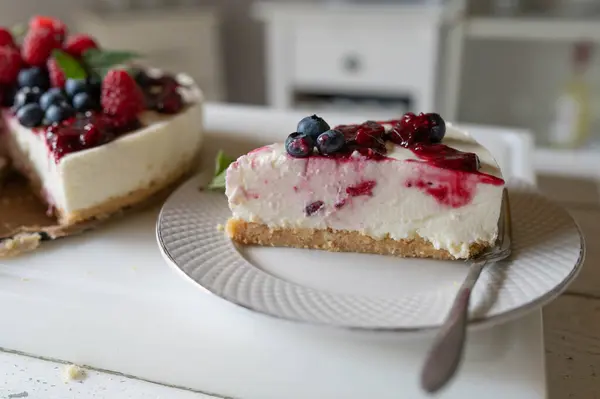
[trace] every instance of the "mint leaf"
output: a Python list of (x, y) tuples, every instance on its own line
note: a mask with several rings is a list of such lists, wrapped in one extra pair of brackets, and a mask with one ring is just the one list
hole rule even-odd
[(18, 24), (13, 26), (9, 29), (12, 35), (15, 39), (19, 39), (23, 37), (26, 34), (27, 30), (27, 25), (25, 24)]
[(81, 63), (76, 59), (70, 55), (59, 49), (54, 49), (52, 55), (56, 60), (59, 66), (64, 73), (67, 79), (84, 79), (87, 77), (87, 73)]
[(224, 171), (220, 174), (215, 176), (208, 186), (207, 185), (208, 189), (213, 190), (225, 189), (226, 179), (226, 171)]
[(91, 68), (97, 70), (106, 70), (114, 66), (123, 64), (136, 58), (142, 57), (137, 53), (129, 51), (95, 49), (88, 49), (83, 55), (84, 62)]
[(222, 150), (217, 154), (215, 165), (215, 175), (213, 179), (208, 186), (209, 189), (225, 189), (225, 183), (226, 171), (229, 166), (234, 160), (226, 156)]
[(222, 150), (220, 150), (217, 155), (215, 163), (215, 175), (219, 175), (220, 174), (227, 169), (230, 164), (234, 162), (234, 160), (226, 156)]

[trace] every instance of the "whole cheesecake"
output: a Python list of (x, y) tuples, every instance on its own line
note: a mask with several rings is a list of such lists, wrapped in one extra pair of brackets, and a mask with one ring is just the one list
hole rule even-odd
[(461, 259), (472, 258), (494, 244), (497, 238), (504, 183), (499, 167), (489, 152), (467, 134), (448, 124), (437, 114), (407, 114), (402, 119), (341, 126), (331, 129), (325, 121), (315, 115), (303, 119), (285, 143), (272, 144), (255, 150), (241, 157), (228, 167), (226, 179), (226, 193), (232, 213), (226, 231), (233, 240), (246, 244), (268, 245), (443, 259)]
[[(90, 219), (103, 217), (145, 200), (177, 181), (190, 170), (201, 145), (202, 137), (202, 93), (189, 76), (182, 74), (172, 75), (159, 70), (117, 65), (99, 73), (93, 72), (93, 61), (107, 55), (92, 38), (86, 35), (67, 36), (64, 24), (53, 18), (33, 17), (22, 45), (7, 43), (6, 30), (0, 29), (0, 62), (0, 88), (3, 105), (0, 126), (0, 153), (4, 153), (13, 168), (28, 178), (33, 189), (46, 203), (61, 225), (71, 225)], [(86, 75), (70, 79), (64, 63), (65, 56), (69, 62), (77, 62)], [(8, 60), (14, 64), (10, 69), (5, 65)]]

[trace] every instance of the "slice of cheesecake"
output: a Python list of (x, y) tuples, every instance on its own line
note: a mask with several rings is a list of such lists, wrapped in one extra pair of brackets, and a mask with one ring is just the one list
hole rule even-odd
[(465, 133), (445, 123), (437, 114), (408, 114), (399, 120), (343, 126), (330, 129), (326, 122), (316, 116), (305, 118), (286, 142), (262, 147), (241, 157), (227, 169), (226, 192), (232, 214), (226, 229), (231, 238), (239, 243), (317, 249), (443, 259), (463, 259), (473, 257), (494, 244), (497, 238), (504, 183), (499, 167), (489, 152)]
[(163, 90), (165, 85), (177, 85), (175, 89), (183, 100), (178, 108), (164, 114), (152, 109), (146, 109), (131, 123), (116, 127), (114, 118), (100, 112), (88, 112), (50, 126), (28, 127), (23, 125), (16, 114), (9, 108), (3, 109), (0, 127), (0, 145), (4, 146), (13, 167), (28, 179), (33, 189), (49, 207), (49, 211), (56, 216), (60, 225), (70, 225), (94, 218), (103, 218), (124, 208), (138, 203), (177, 181), (190, 170), (200, 147), (202, 139), (202, 96), (198, 87), (185, 75), (173, 76), (156, 74), (147, 90)]

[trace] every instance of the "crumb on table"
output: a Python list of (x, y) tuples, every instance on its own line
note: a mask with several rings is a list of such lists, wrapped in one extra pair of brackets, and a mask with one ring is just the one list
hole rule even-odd
[(65, 367), (63, 371), (63, 376), (66, 382), (76, 380), (74, 381), (79, 381), (84, 380), (87, 376), (86, 370), (81, 367), (74, 364), (71, 364), (66, 366)]

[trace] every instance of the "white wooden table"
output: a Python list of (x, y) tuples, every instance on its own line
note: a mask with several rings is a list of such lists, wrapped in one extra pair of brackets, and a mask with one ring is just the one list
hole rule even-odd
[[(189, 300), (200, 300), (194, 287), (171, 279), (162, 262), (154, 258), (158, 252), (153, 243), (152, 226), (156, 210), (107, 225), (84, 236), (70, 238), (68, 242), (50, 244), (43, 252), (11, 264), (0, 263), (0, 307), (6, 324), (0, 331), (0, 340), (12, 349), (18, 346), (30, 353), (103, 367), (118, 357), (121, 370), (157, 381), (178, 381), (177, 385), (197, 388), (196, 392), (159, 385), (114, 374), (92, 371), (83, 382), (63, 382), (63, 364), (9, 353), (0, 353), (0, 398), (165, 398), (180, 399), (209, 397), (199, 390), (220, 387), (242, 397), (265, 397), (265, 392), (287, 392), (299, 395), (312, 389), (311, 384), (330, 384), (339, 378), (341, 392), (348, 398), (352, 395), (393, 397), (402, 390), (414, 390), (417, 368), (428, 339), (408, 343), (392, 338), (382, 339), (378, 336), (353, 336), (336, 332), (307, 329), (297, 333), (287, 325), (263, 319), (220, 303), (189, 304)], [(463, 371), (444, 398), (466, 397), (491, 390), (489, 399), (500, 390), (506, 390), (504, 397), (541, 398), (544, 380), (541, 358), (540, 318), (538, 313), (491, 331), (472, 334)], [(599, 287), (580, 278), (571, 291), (547, 308), (546, 330), (550, 399), (598, 397), (598, 387), (593, 385), (600, 351), (595, 323), (599, 321), (600, 304), (590, 297), (600, 291)], [(211, 154), (220, 146), (232, 151), (248, 145), (228, 136), (219, 137), (219, 130), (228, 125), (242, 127), (251, 115), (262, 115), (262, 121), (285, 127), (289, 118), (260, 109), (209, 104), (207, 115), (208, 126), (215, 129), (204, 151)], [(132, 251), (142, 251), (122, 265), (84, 262), (82, 256), (101, 255), (109, 243), (135, 237), (128, 245)], [(172, 332), (169, 325), (148, 329), (143, 323), (169, 310), (178, 309), (170, 323), (197, 308), (200, 312), (194, 321), (186, 316), (188, 330)], [(265, 348), (279, 348), (296, 357), (294, 362), (280, 359), (289, 372), (274, 368), (268, 372), (280, 377), (269, 382), (280, 386), (266, 389), (257, 379), (269, 380), (261, 369), (277, 361), (276, 353), (265, 353)], [(204, 328), (204, 341), (199, 340), (191, 351), (178, 347), (177, 339), (188, 339), (195, 329)], [(124, 307), (118, 315), (109, 315), (110, 329), (98, 320), (111, 305)], [(152, 297), (155, 304), (149, 311), (141, 305), (151, 297), (139, 297), (146, 290), (156, 290), (164, 296)], [(524, 178), (533, 179), (533, 168), (524, 164), (515, 166)], [(68, 247), (66, 259), (80, 259), (77, 268), (58, 260)], [(49, 302), (37, 302), (47, 284), (48, 293), (59, 297), (48, 298)], [(301, 380), (320, 369), (321, 382)], [(227, 340), (231, 352), (223, 352), (227, 346), (218, 349), (220, 340)], [(258, 124), (244, 127), (259, 133), (262, 127)], [(600, 229), (600, 224), (589, 221), (589, 229)], [(215, 374), (215, 370), (230, 370), (231, 375)], [(227, 331), (234, 323), (244, 331)], [(16, 303), (28, 313), (15, 313)], [(212, 167), (212, 158), (206, 157), (204, 166)], [(261, 336), (270, 332), (275, 333), (265, 341)], [(504, 354), (499, 359), (493, 352), (499, 350)], [(289, 348), (290, 342), (305, 346)], [(582, 278), (594, 276), (584, 270)], [(498, 337), (511, 337), (504, 344)], [(135, 307), (124, 302), (135, 299)], [(73, 305), (64, 309), (55, 308), (66, 304)], [(139, 296), (130, 298), (129, 291)], [(141, 339), (132, 341), (131, 334)], [(196, 363), (188, 363), (193, 355)]]

